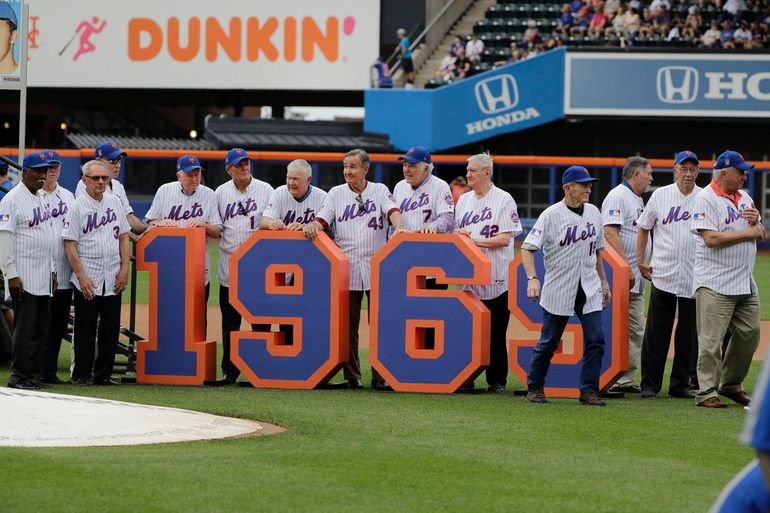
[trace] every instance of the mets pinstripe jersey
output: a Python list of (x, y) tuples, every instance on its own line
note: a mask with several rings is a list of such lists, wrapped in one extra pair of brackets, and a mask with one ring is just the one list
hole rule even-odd
[(741, 438), (742, 442), (764, 452), (770, 452), (770, 349), (766, 354), (760, 376), (755, 385), (751, 400), (751, 409), (745, 423)]
[(735, 193), (740, 197), (736, 203), (722, 195), (713, 181), (701, 191), (694, 201), (691, 229), (696, 235), (696, 248), (693, 279), (693, 294), (700, 287), (706, 287), (720, 294), (727, 295), (753, 294), (757, 292), (757, 286), (753, 276), (753, 271), (757, 249), (756, 241), (746, 241), (723, 247), (708, 248), (698, 230), (712, 230), (718, 232), (732, 232), (748, 228), (748, 222), (740, 216), (746, 208), (755, 207), (752, 198), (744, 191), (740, 190)]
[[(43, 201), (40, 191), (33, 193), (25, 185), (21, 183), (9, 191), (0, 202), (0, 231), (7, 231), (13, 235), (14, 261), (17, 274), (21, 280), (24, 291), (35, 296), (51, 295), (51, 273), (55, 270), (53, 257), (56, 238), (47, 202)], [(6, 298), (9, 296), (6, 276)]]
[(289, 192), (286, 185), (279, 187), (272, 193), (267, 206), (263, 213), (264, 217), (281, 220), (286, 225), (295, 222), (306, 224), (312, 222), (323, 205), (327, 193), (317, 187), (309, 186), (305, 196), (298, 200)]
[[(96, 200), (86, 193), (76, 199), (70, 211), (69, 225), (62, 232), (62, 239), (77, 241), (77, 252), (85, 274), (95, 283), (95, 295), (105, 296), (115, 295), (113, 288), (121, 263), (119, 243), (119, 237), (130, 230), (120, 199), (114, 195), (104, 193), (101, 201)], [(77, 289), (81, 291), (78, 277), (72, 272), (71, 281)]]
[(360, 195), (356, 193), (346, 184), (335, 186), (329, 192), (317, 218), (327, 224), (335, 232), (335, 242), (349, 259), (350, 290), (370, 290), (371, 268), (371, 258), (386, 242), (390, 213), (399, 209), (386, 185), (367, 181), (365, 189)]
[(573, 212), (562, 201), (547, 208), (539, 217), (523, 243), (525, 249), (542, 249), (545, 269), (540, 301), (541, 307), (553, 315), (570, 316), (574, 314), (575, 296), (580, 285), (587, 298), (583, 310), (584, 314), (602, 310), (602, 298), (601, 282), (597, 269), (597, 257), (596, 252), (604, 247), (604, 242), (601, 213), (594, 205), (585, 203), (582, 215)]
[(683, 194), (676, 183), (655, 189), (637, 222), (637, 226), (652, 232), (652, 282), (657, 289), (682, 297), (692, 298), (692, 279), (696, 240), (690, 229), (693, 205), (702, 188), (695, 186), (688, 196)]
[[(167, 219), (176, 221), (179, 226), (186, 227), (190, 222), (197, 221), (212, 225), (221, 226), (222, 222), (219, 213), (217, 198), (213, 190), (203, 185), (199, 185), (193, 193), (188, 195), (183, 190), (180, 182), (171, 182), (161, 186), (157, 191), (150, 208), (145, 217), (147, 221)], [(206, 251), (205, 260), (205, 284), (210, 282), (210, 264), (208, 251)]]
[[(617, 186), (608, 193), (603, 202), (601, 209), (603, 220), (603, 226), (613, 225), (619, 227), (619, 234), (624, 254), (630, 266), (636, 282), (630, 292), (637, 293), (644, 293), (644, 281), (638, 268), (636, 254), (637, 220), (644, 210), (644, 204), (642, 198), (633, 191), (628, 184), (624, 183)], [(649, 245), (645, 255), (649, 253)]]
[(217, 198), (220, 217), (222, 221), (222, 232), (220, 246), (220, 256), (218, 272), (218, 278), (220, 285), (228, 287), (229, 261), (232, 254), (249, 236), (253, 232), (257, 230), (262, 216), (273, 190), (269, 184), (252, 177), (244, 192), (239, 191), (232, 180), (219, 186), (215, 191)]
[(41, 189), (40, 193), (42, 197), (43, 201), (47, 203), (51, 214), (51, 220), (55, 236), (54, 249), (54, 259), (57, 276), (57, 290), (69, 289), (72, 270), (66, 255), (61, 237), (61, 233), (68, 225), (72, 207), (75, 200), (74, 195), (68, 190), (57, 184), (56, 188), (52, 192), (48, 192)]
[(472, 239), (489, 238), (501, 233), (511, 232), (512, 236), (508, 246), (496, 248), (478, 248), (488, 256), (492, 264), (492, 283), (488, 285), (459, 286), (462, 289), (472, 291), (481, 299), (486, 300), (496, 298), (508, 290), (508, 267), (510, 262), (514, 257), (514, 238), (523, 231), (518, 214), (516, 203), (510, 194), (492, 184), (490, 190), (481, 198), (476, 197), (474, 190), (463, 194), (458, 201), (455, 211), (455, 230), (462, 229), (468, 231)]
[(453, 219), (454, 207), (454, 202), (447, 183), (434, 175), (429, 174), (422, 184), (415, 189), (404, 180), (399, 181), (394, 190), (395, 200), (403, 217), (405, 230), (415, 231), (427, 226), (431, 227), (438, 233), (444, 233), (453, 229), (452, 223), (446, 226), (436, 222), (439, 217), (448, 213)]
[[(120, 200), (126, 215), (133, 213), (133, 210), (128, 199), (124, 186), (118, 180), (112, 179), (109, 186), (105, 189), (105, 194), (111, 194), (117, 196)], [(75, 192), (75, 199), (86, 193), (85, 185), (83, 181), (79, 179)]]

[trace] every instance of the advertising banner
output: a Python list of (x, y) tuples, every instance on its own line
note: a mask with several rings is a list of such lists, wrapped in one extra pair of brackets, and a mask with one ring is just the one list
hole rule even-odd
[(404, 151), (414, 145), (424, 145), (432, 151), (438, 151), (537, 126), (563, 117), (564, 49), (548, 52), (527, 60), (507, 65), (437, 89), (421, 90), (374, 89), (365, 92), (365, 131), (389, 134), (391, 143), (399, 150)]
[(770, 55), (725, 53), (719, 54), (663, 54), (571, 53), (566, 56), (565, 114), (570, 115), (666, 116), (719, 117), (767, 117), (770, 113)]
[(23, 23), (22, 0), (0, 0), (0, 89), (19, 89), (23, 88), (22, 74), (23, 70), (21, 65), (22, 59), (22, 42), (26, 34), (26, 29)]
[(302, 0), (242, 2), (238, 0), (167, 2), (136, 0), (129, 2), (30, 0), (29, 85), (33, 87), (92, 87), (117, 88), (361, 90), (369, 86), (370, 67), (378, 55), (380, 0), (339, 0), (332, 2)]

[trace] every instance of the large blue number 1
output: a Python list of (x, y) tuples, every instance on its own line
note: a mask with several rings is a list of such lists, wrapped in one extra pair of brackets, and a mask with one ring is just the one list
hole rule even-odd
[(136, 249), (137, 269), (149, 272), (149, 338), (137, 344), (137, 383), (192, 385), (199, 385), (216, 378), (216, 342), (205, 342), (205, 228), (183, 228), (159, 227), (153, 229), (138, 241)]

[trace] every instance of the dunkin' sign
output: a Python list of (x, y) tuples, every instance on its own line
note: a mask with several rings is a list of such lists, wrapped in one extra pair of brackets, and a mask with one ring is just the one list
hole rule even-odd
[(223, 0), (215, 3), (193, 0), (180, 3), (141, 0), (125, 3), (84, 0), (75, 3), (52, 0), (34, 0), (30, 11), (35, 30), (29, 47), (30, 67), (30, 86), (61, 87), (109, 87), (225, 89), (365, 89), (369, 84), (369, 67), (378, 53), (379, 27), (379, 0), (341, 0), (333, 2), (302, 0), (283, 2)]

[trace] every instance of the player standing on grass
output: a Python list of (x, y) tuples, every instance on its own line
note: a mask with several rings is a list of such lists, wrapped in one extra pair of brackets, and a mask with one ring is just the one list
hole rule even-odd
[[(580, 320), (583, 332), (583, 353), (580, 380), (580, 403), (593, 406), (605, 406), (599, 394), (599, 381), (605, 345), (600, 312), (610, 303), (611, 295), (604, 271), (601, 252), (604, 246), (601, 214), (595, 206), (588, 203), (593, 182), (597, 181), (583, 166), (571, 166), (562, 176), (564, 200), (547, 208), (538, 219), (522, 245), (522, 261), (527, 277), (527, 296), (534, 300), (540, 299), (540, 304), (543, 309), (543, 323), (540, 337), (533, 353), (528, 372), (527, 400), (533, 403), (546, 403), (545, 380), (552, 357), (559, 344), (569, 318), (575, 313)], [(542, 288), (535, 267), (534, 252), (542, 248), (545, 270)]]

